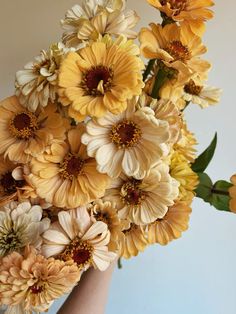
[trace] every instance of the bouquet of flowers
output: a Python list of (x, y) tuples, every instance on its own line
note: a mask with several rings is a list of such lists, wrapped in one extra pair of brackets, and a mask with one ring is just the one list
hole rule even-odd
[(210, 0), (146, 0), (153, 8), (160, 11), (162, 23), (152, 23), (137, 33), (133, 30), (140, 19), (135, 11), (127, 10), (125, 0), (83, 0), (81, 5), (76, 5), (66, 13), (65, 19), (60, 22), (64, 31), (61, 42), (52, 44), (47, 51), (42, 50), (39, 56), (16, 73), (16, 94), (0, 102), (0, 303), (8, 314), (42, 312), (48, 310), (54, 300), (69, 292), (79, 281), (82, 273), (91, 267), (104, 271), (118, 257), (127, 259), (135, 256), (149, 245), (156, 244), (165, 245), (177, 238), (187, 229), (193, 199), (196, 195), (220, 210), (236, 212), (236, 174), (228, 182), (223, 180), (213, 183), (205, 171), (214, 154), (218, 136), (200, 156), (196, 156), (196, 138), (188, 128), (185, 118), (185, 109), (192, 103), (204, 108), (219, 102), (220, 90), (206, 85), (210, 63), (201, 57), (206, 51), (201, 38), (205, 30), (205, 22), (213, 17), (213, 12), (209, 9), (214, 3)]

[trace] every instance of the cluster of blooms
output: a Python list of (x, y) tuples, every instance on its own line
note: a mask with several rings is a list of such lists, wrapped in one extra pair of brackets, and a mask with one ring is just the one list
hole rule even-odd
[[(201, 40), (205, 21), (213, 16), (208, 7), (213, 5), (212, 0), (147, 0), (150, 4), (160, 10), (163, 20), (162, 25), (151, 23), (149, 28), (142, 28), (138, 35), (133, 29), (139, 20), (136, 12), (125, 9), (125, 0), (83, 0), (82, 6), (76, 5), (68, 11), (61, 23), (64, 30), (62, 42), (54, 44), (16, 74), (16, 95), (8, 98), (0, 103), (0, 304), (7, 306), (6, 313), (24, 313), (41, 312), (47, 310), (54, 300), (67, 293), (79, 282), (82, 272), (91, 267), (104, 271), (116, 257), (130, 258), (154, 243), (165, 245), (177, 238), (187, 229), (192, 203), (198, 183), (198, 175), (190, 168), (196, 158), (196, 138), (188, 129), (184, 116), (184, 109), (191, 102), (204, 108), (218, 102), (220, 90), (204, 85), (211, 65), (200, 57), (207, 51)], [(148, 67), (143, 65), (142, 57), (149, 59)], [(132, 40), (139, 37), (140, 47)]]

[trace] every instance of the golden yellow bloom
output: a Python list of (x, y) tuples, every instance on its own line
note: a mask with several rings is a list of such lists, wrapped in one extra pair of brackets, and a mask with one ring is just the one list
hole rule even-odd
[(236, 213), (236, 174), (231, 177), (231, 181), (233, 185), (233, 186), (229, 188), (229, 194), (231, 199), (230, 200), (229, 206), (231, 211), (235, 213)]
[(119, 244), (120, 256), (125, 258), (128, 259), (132, 257), (137, 256), (139, 253), (144, 251), (148, 244), (146, 237), (146, 234), (142, 226), (138, 226), (134, 224), (130, 224), (122, 233), (122, 237), (120, 239)]
[(180, 237), (181, 237), (182, 233), (188, 229), (188, 225), (189, 219), (191, 212), (191, 208), (183, 202), (177, 202), (174, 206), (170, 207), (167, 213), (163, 219), (159, 219), (148, 226), (148, 243), (151, 244), (158, 243), (162, 245), (167, 245), (171, 241)]
[(129, 49), (127, 51), (114, 42), (113, 45), (107, 44), (104, 42), (96, 42), (87, 47), (82, 49), (77, 53), (73, 52), (69, 53), (63, 62), (60, 70), (59, 81), (61, 101), (66, 107), (70, 103), (73, 110), (78, 112), (79, 117), (88, 115), (94, 117), (100, 117), (105, 115), (108, 111), (117, 114), (123, 112), (127, 106), (127, 101), (136, 95), (141, 94), (141, 90), (143, 86), (141, 70), (144, 68), (143, 63), (139, 57), (131, 54)]
[(28, 162), (32, 157), (43, 153), (47, 146), (51, 144), (54, 139), (63, 140), (65, 137), (65, 133), (69, 126), (69, 122), (56, 112), (57, 108), (55, 104), (50, 104), (42, 111), (33, 113), (21, 106), (16, 96), (9, 97), (0, 103), (0, 154), (4, 154), (4, 156), (8, 156), (10, 160), (17, 162), (24, 163)]
[(193, 34), (186, 29), (181, 27), (176, 24), (171, 24), (164, 27), (158, 24), (151, 23), (150, 25), (151, 29), (147, 28), (142, 28), (139, 37), (141, 45), (141, 51), (144, 56), (149, 59), (160, 59), (166, 66), (177, 70), (183, 77), (183, 79), (189, 78), (195, 73), (205, 77), (210, 65), (207, 61), (201, 60), (199, 57), (206, 52), (206, 47), (202, 43), (201, 38)]
[(47, 259), (41, 255), (37, 255), (35, 249), (31, 248), (26, 249), (23, 256), (16, 252), (14, 252), (2, 259), (0, 267), (0, 283), (1, 303), (5, 305), (21, 305), (27, 313), (37, 307), (42, 306), (50, 305), (51, 302), (65, 294), (70, 292), (80, 279), (80, 272), (75, 264), (71, 261), (67, 261), (65, 262), (51, 258)]
[(30, 165), (31, 173), (27, 176), (27, 180), (35, 187), (38, 196), (57, 207), (75, 208), (79, 206), (84, 205), (94, 200), (103, 196), (110, 180), (107, 175), (99, 173), (96, 169), (97, 165), (95, 159), (87, 157), (86, 148), (80, 141), (81, 135), (84, 131), (83, 125), (80, 125), (68, 132), (68, 142), (63, 142), (53, 143), (44, 154), (37, 159), (33, 158)]
[(44, 255), (47, 257), (52, 256), (57, 256), (61, 259), (67, 261), (74, 261), (80, 270), (86, 270), (92, 266), (102, 271), (106, 270), (117, 255), (108, 249), (108, 245), (110, 241), (110, 233), (108, 229), (108, 225), (102, 221), (93, 221), (89, 215), (86, 206), (68, 211), (61, 211), (58, 215), (58, 222), (52, 224), (48, 231), (45, 232), (43, 236), (45, 240), (42, 250)]
[(179, 191), (179, 195), (178, 200), (181, 201), (185, 202), (189, 205), (191, 203), (195, 195), (194, 191), (199, 183), (197, 174), (192, 171), (191, 166), (191, 165), (182, 154), (178, 152), (174, 152), (171, 159), (170, 173), (172, 177), (176, 179), (180, 184)]
[(214, 2), (211, 0), (147, 0), (147, 2), (162, 12), (168, 17), (178, 22), (184, 22), (189, 25), (193, 33), (195, 33), (200, 36), (202, 35), (205, 29), (204, 21), (211, 19), (213, 17), (213, 13), (208, 7), (214, 6)]

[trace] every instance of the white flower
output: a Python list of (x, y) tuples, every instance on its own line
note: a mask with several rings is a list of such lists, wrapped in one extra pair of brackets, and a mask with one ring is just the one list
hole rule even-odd
[(24, 247), (28, 245), (31, 245), (38, 249), (40, 248), (42, 241), (41, 234), (48, 229), (50, 224), (50, 220), (46, 218), (42, 219), (42, 213), (43, 211), (41, 207), (37, 205), (32, 206), (30, 202), (27, 201), (22, 203), (12, 202), (5, 206), (0, 208), (0, 256), (3, 256), (13, 251), (21, 252)]
[(128, 109), (121, 114), (115, 115), (108, 113), (105, 117), (89, 121), (86, 128), (87, 132), (82, 137), (82, 141), (87, 147), (88, 156), (96, 158), (98, 166), (98, 171), (102, 173), (106, 173), (111, 177), (118, 177), (123, 172), (128, 176), (132, 176), (137, 179), (141, 179), (149, 172), (150, 168), (160, 160), (166, 147), (165, 143), (169, 140), (169, 124), (165, 121), (156, 119), (154, 112), (150, 109), (148, 113), (141, 109), (135, 111), (136, 99), (128, 103)]
[(63, 35), (63, 42), (68, 46), (76, 47), (83, 41), (97, 40), (99, 36), (107, 34), (116, 36), (123, 35), (127, 36), (129, 38), (136, 38), (137, 33), (132, 30), (140, 19), (135, 12), (130, 10), (125, 10), (125, 0), (83, 0), (81, 5), (74, 5), (66, 14), (65, 19), (61, 21), (62, 26), (65, 31)]
[(92, 266), (102, 271), (106, 270), (112, 261), (116, 258), (116, 254), (108, 250), (108, 245), (110, 241), (110, 233), (107, 224), (101, 221), (92, 222), (92, 221), (85, 206), (68, 211), (61, 211), (58, 215), (58, 222), (54, 223), (44, 234), (45, 243), (42, 248), (43, 254), (47, 257), (59, 255), (60, 259), (67, 260), (73, 260), (81, 270), (85, 270)]
[(20, 103), (30, 111), (35, 112), (39, 106), (44, 107), (48, 105), (49, 101), (54, 102), (56, 99), (57, 86), (58, 72), (59, 68), (62, 58), (68, 50), (64, 46), (61, 42), (56, 44), (52, 45), (48, 51), (42, 50), (40, 55), (36, 57), (34, 61), (29, 63), (25, 65), (24, 70), (21, 70), (16, 73), (16, 95), (18, 96)]

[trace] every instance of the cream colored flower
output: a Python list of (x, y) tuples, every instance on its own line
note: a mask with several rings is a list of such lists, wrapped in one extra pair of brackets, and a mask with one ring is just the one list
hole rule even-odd
[(46, 310), (54, 300), (70, 292), (80, 279), (80, 273), (77, 266), (73, 262), (69, 261), (64, 262), (53, 258), (46, 259), (45, 257), (37, 254), (36, 250), (31, 247), (26, 249), (23, 256), (16, 252), (14, 252), (3, 258), (0, 267), (0, 283), (1, 303), (7, 305), (19, 305), (15, 309), (20, 311), (23, 307), (25, 313), (30, 313), (34, 310)]
[(42, 219), (42, 208), (36, 205), (32, 206), (30, 202), (16, 203), (18, 202), (12, 202), (0, 208), (0, 256), (4, 256), (14, 251), (21, 252), (24, 247), (30, 244), (39, 250), (42, 242), (41, 234), (49, 228), (50, 223), (50, 219)]
[(85, 270), (92, 266), (102, 271), (106, 270), (110, 264), (115, 259), (116, 254), (108, 250), (108, 245), (110, 241), (110, 233), (107, 224), (101, 221), (92, 222), (86, 207), (81, 207), (68, 211), (63, 211), (58, 214), (58, 222), (53, 224), (49, 230), (44, 233), (45, 244), (43, 246), (43, 252), (46, 257), (53, 256), (57, 256), (61, 259), (67, 261), (74, 261), (80, 270)]
[(67, 137), (67, 142), (54, 142), (48, 150), (42, 155), (37, 158), (32, 159), (30, 166), (30, 173), (27, 177), (27, 179), (35, 189), (38, 196), (44, 199), (49, 203), (57, 207), (66, 208), (75, 208), (79, 206), (84, 205), (94, 200), (103, 196), (110, 182), (109, 178), (106, 174), (102, 174), (97, 171), (97, 165), (95, 159), (89, 158), (86, 152), (86, 148), (80, 141), (81, 135), (85, 130), (83, 125), (78, 125), (77, 127), (70, 130)]
[(126, 175), (135, 177), (138, 179), (143, 178), (149, 171), (152, 166), (162, 157), (164, 148), (166, 148), (165, 144), (169, 138), (169, 124), (165, 121), (156, 119), (153, 111), (148, 115), (141, 109), (135, 111), (136, 100), (132, 100), (129, 104), (127, 110), (123, 113), (119, 115), (107, 114), (105, 117), (87, 122), (86, 132), (82, 137), (82, 141), (87, 147), (88, 156), (95, 157), (98, 165), (98, 170), (102, 173), (106, 173), (112, 177), (118, 177), (123, 171)]
[(135, 225), (136, 224), (131, 224), (124, 230), (123, 231), (122, 236), (120, 239), (119, 244), (120, 256), (126, 259), (136, 256), (140, 253), (138, 252), (143, 252), (147, 246), (148, 245), (146, 233), (143, 228), (143, 227)]
[(189, 217), (191, 213), (191, 208), (182, 202), (177, 202), (176, 204), (169, 208), (165, 216), (161, 219), (159, 219), (148, 226), (148, 243), (151, 244), (158, 243), (162, 245), (167, 245), (171, 241), (180, 237), (181, 237), (182, 233), (188, 229)]
[(207, 72), (210, 68), (210, 63), (201, 59), (199, 57), (207, 51), (206, 47), (202, 43), (201, 38), (189, 32), (186, 28), (182, 28), (176, 24), (171, 24), (164, 27), (158, 24), (151, 23), (150, 25), (151, 29), (145, 28), (141, 29), (139, 37), (141, 44), (141, 51), (144, 56), (149, 59), (160, 59), (166, 66), (177, 70), (185, 79), (190, 77), (197, 72), (201, 78), (205, 78)]
[(184, 87), (183, 99), (188, 102), (191, 102), (198, 105), (202, 108), (205, 108), (211, 105), (213, 105), (217, 104), (220, 100), (220, 96), (222, 92), (222, 90), (217, 88), (203, 85), (201, 82), (197, 81), (198, 80), (191, 79)]
[(74, 5), (66, 14), (65, 19), (61, 21), (62, 26), (65, 31), (63, 35), (63, 41), (65, 45), (72, 47), (76, 47), (83, 42), (92, 40), (95, 41), (99, 38), (99, 36), (107, 34), (117, 36), (124, 35), (128, 38), (135, 38), (137, 34), (133, 29), (139, 20), (139, 18), (135, 11), (125, 10), (126, 4), (124, 0), (83, 0), (81, 5)]
[(123, 176), (120, 178), (112, 182), (112, 188), (106, 191), (105, 200), (109, 200), (115, 203), (118, 210), (119, 215), (121, 219), (125, 219), (137, 225), (143, 225), (148, 224), (156, 220), (164, 217), (168, 209), (168, 207), (173, 205), (175, 199), (177, 199), (179, 193), (177, 181), (172, 178), (169, 174), (169, 167), (163, 163), (161, 163), (153, 169), (152, 169), (149, 175), (142, 180), (137, 180)]
[[(127, 107), (127, 103), (133, 96), (140, 95), (144, 85), (141, 72), (144, 67), (143, 63), (136, 53), (139, 53), (139, 49), (131, 50), (130, 45), (126, 44), (119, 38), (111, 45), (109, 40), (102, 41), (93, 43), (89, 46), (80, 50), (76, 53), (72, 52), (68, 54), (62, 63), (60, 70), (59, 80), (60, 94), (60, 100), (64, 106), (71, 105), (73, 117), (76, 117), (76, 111), (79, 116), (75, 119), (80, 121), (87, 115), (94, 117), (102, 117), (108, 112), (118, 114), (124, 111)], [(69, 108), (69, 114), (71, 113)], [(135, 54), (132, 53), (134, 50)]]
[(6, 99), (0, 103), (0, 154), (4, 154), (4, 156), (8, 156), (11, 161), (22, 163), (28, 162), (32, 157), (43, 153), (47, 146), (52, 144), (52, 141), (56, 139), (61, 140), (65, 139), (65, 134), (69, 126), (69, 122), (58, 114), (56, 104), (49, 104), (43, 111), (39, 111), (36, 113), (32, 113), (21, 106), (16, 96), (11, 97)]
[(18, 71), (16, 74), (16, 94), (19, 98), (21, 104), (31, 112), (35, 112), (38, 107), (46, 107), (49, 102), (53, 102), (56, 100), (57, 86), (58, 72), (62, 59), (67, 51), (62, 43), (58, 43), (51, 46), (49, 50), (47, 51), (42, 50), (40, 55), (35, 58), (35, 61), (29, 63), (25, 65), (24, 70)]

